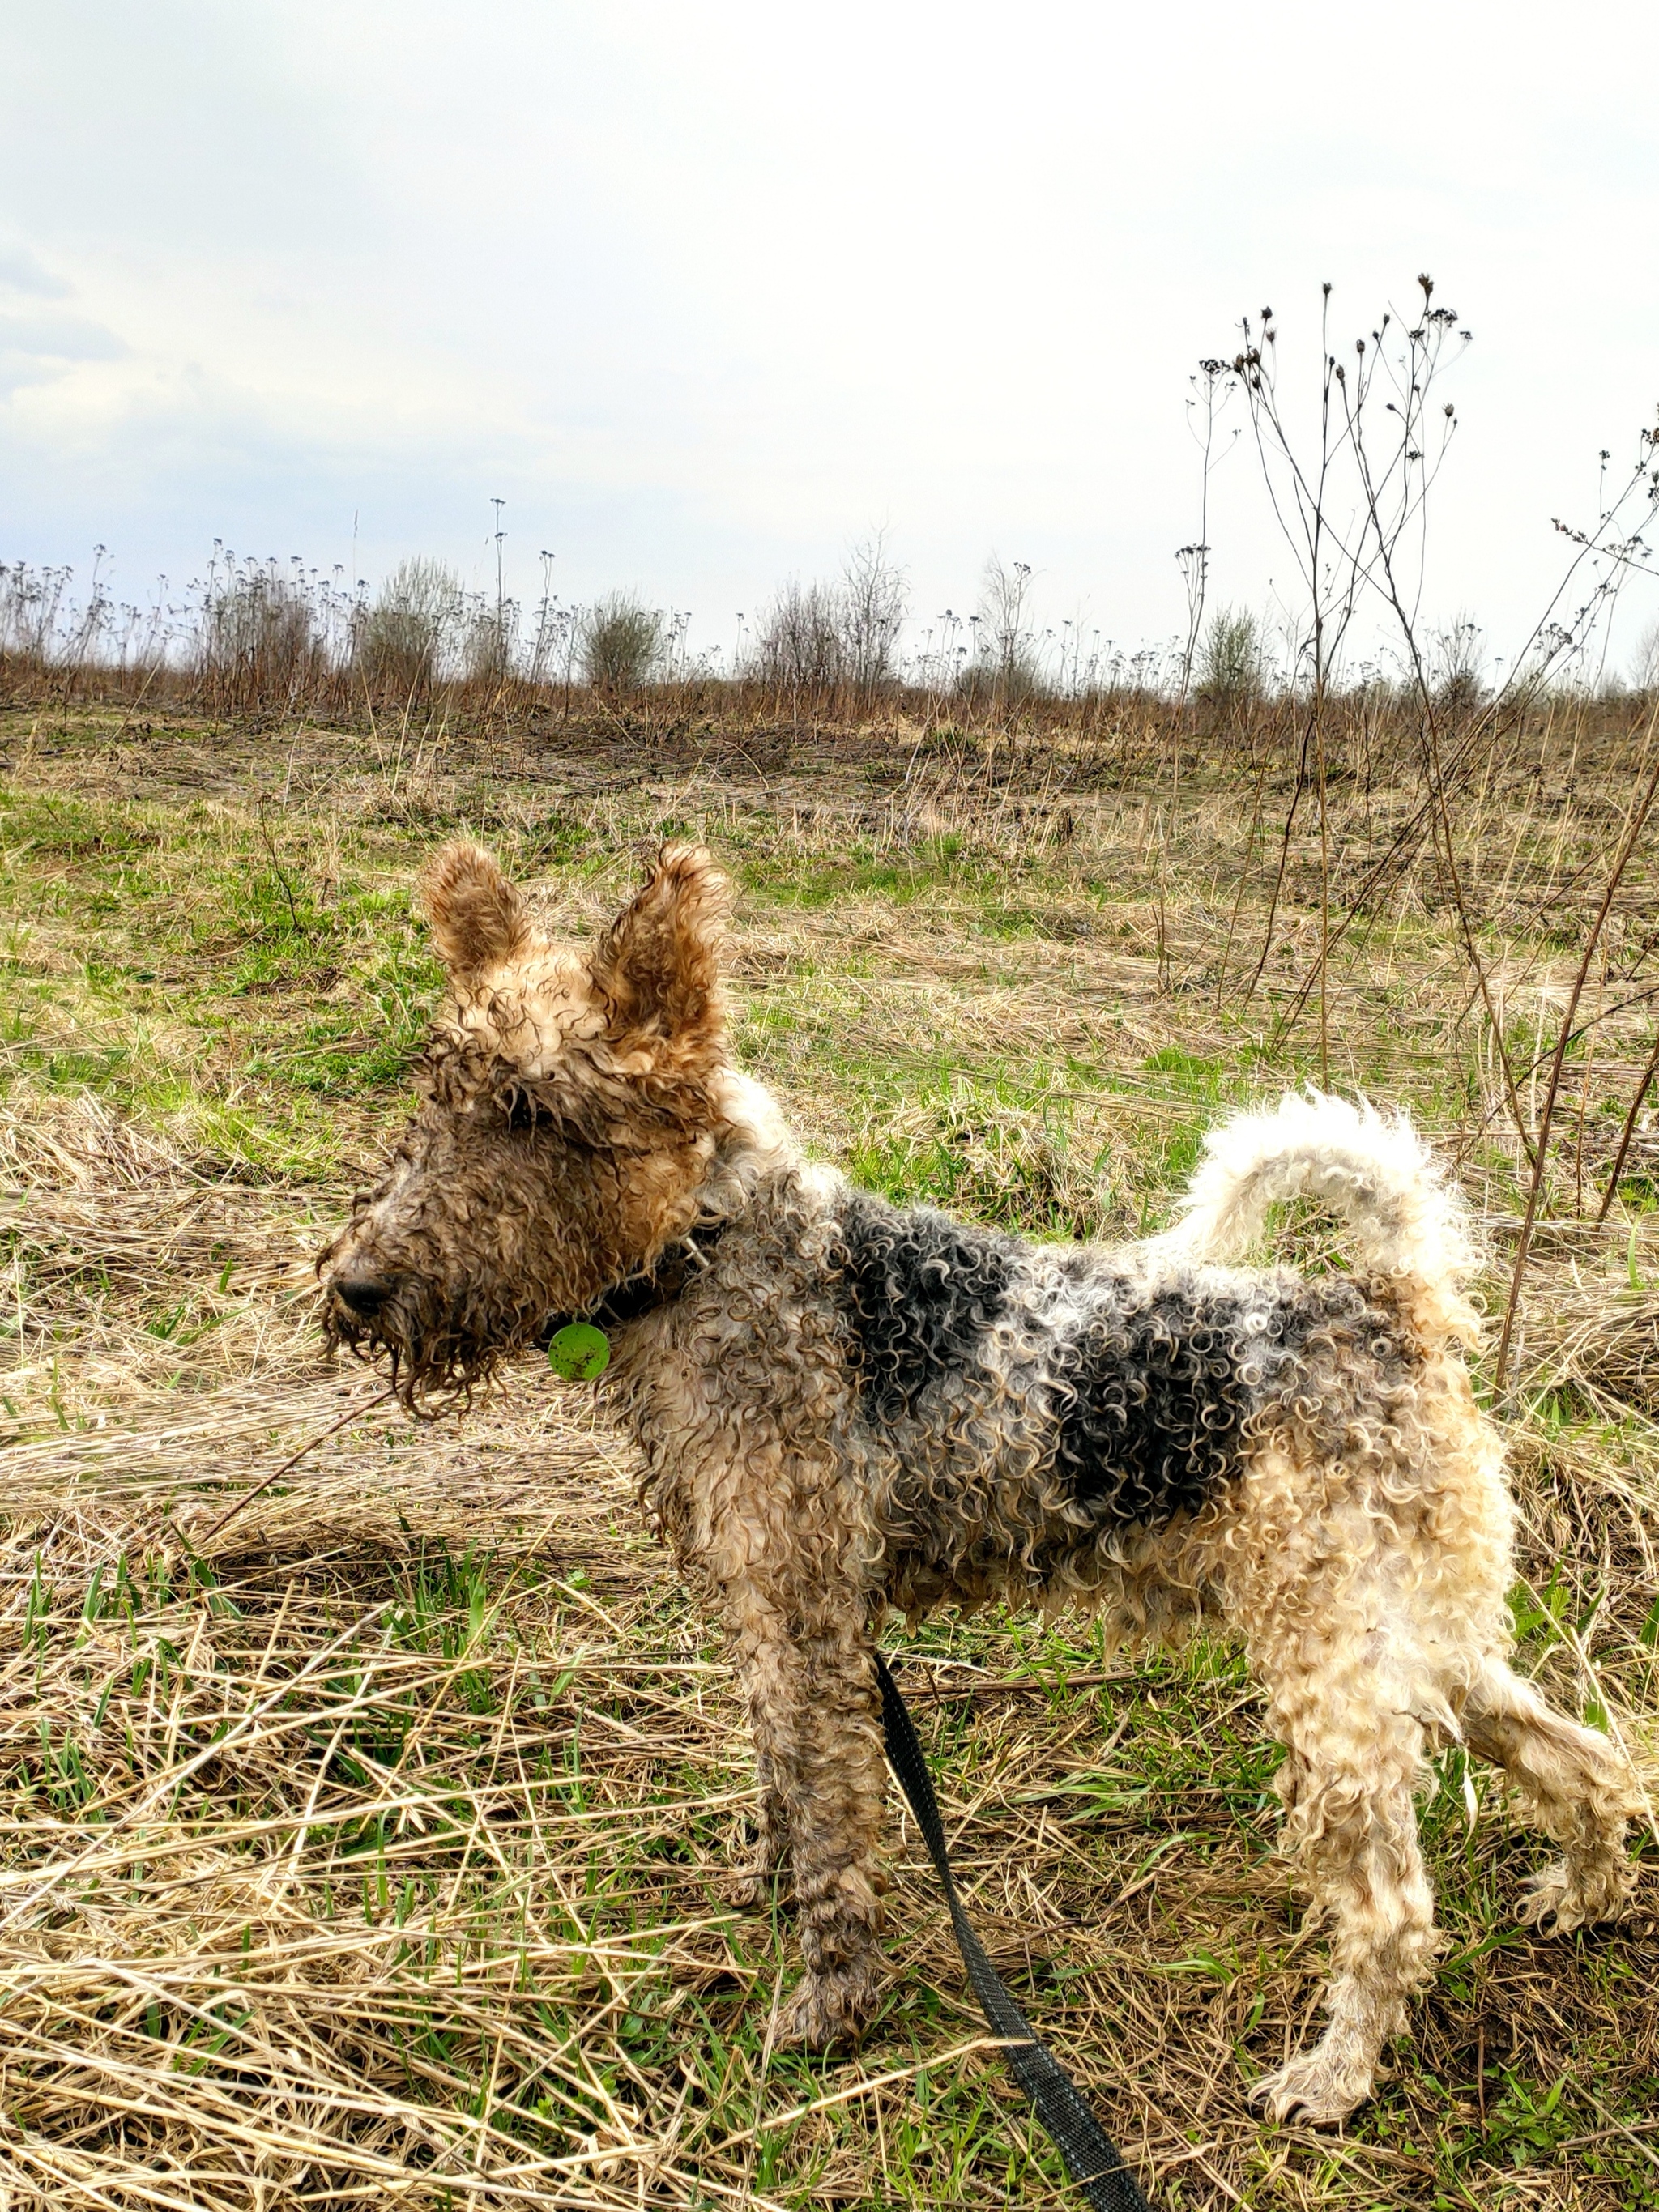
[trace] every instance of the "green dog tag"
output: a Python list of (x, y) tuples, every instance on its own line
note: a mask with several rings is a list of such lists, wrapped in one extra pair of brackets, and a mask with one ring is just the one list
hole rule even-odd
[(564, 1326), (553, 1335), (548, 1347), (549, 1364), (556, 1374), (566, 1381), (592, 1381), (605, 1373), (610, 1363), (611, 1351), (608, 1338), (603, 1331), (592, 1324), (577, 1322)]

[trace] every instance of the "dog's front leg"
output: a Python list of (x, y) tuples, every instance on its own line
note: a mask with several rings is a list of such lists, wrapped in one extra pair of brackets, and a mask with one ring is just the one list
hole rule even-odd
[(855, 1592), (817, 1593), (806, 1619), (793, 1606), (787, 1613), (750, 1590), (732, 1595), (760, 1778), (762, 1854), (775, 1853), (787, 1840), (805, 1972), (777, 2016), (776, 2039), (819, 2047), (855, 2039), (873, 2010), (879, 1990), (881, 1912), (877, 1850), (884, 1791), (884, 1770), (871, 1641)]
[(752, 1842), (748, 1855), (723, 1887), (733, 1903), (746, 1910), (760, 1905), (788, 1853), (792, 1795), (787, 1778), (798, 1766), (801, 1754), (799, 1660), (784, 1618), (775, 1605), (750, 1586), (741, 1586), (728, 1594), (727, 1615), (734, 1636), (737, 1668), (747, 1710), (756, 1761), (757, 1796)]
[(779, 2036), (816, 2046), (856, 2038), (876, 2006), (880, 1980), (881, 1881), (877, 1855), (886, 1779), (871, 1644), (862, 1630), (843, 1622), (804, 1639), (800, 1648), (804, 1708), (800, 1758), (788, 1776), (791, 1856), (805, 1973), (779, 2020)]

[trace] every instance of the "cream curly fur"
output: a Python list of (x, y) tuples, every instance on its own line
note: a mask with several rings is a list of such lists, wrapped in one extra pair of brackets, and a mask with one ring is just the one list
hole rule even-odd
[[(1555, 1714), (1505, 1663), (1512, 1521), (1498, 1437), (1476, 1406), (1459, 1349), (1473, 1335), (1464, 1217), (1407, 1121), (1312, 1094), (1215, 1130), (1175, 1229), (1139, 1248), (1024, 1244), (920, 1209), (894, 1210), (800, 1158), (774, 1101), (732, 1063), (718, 980), (725, 885), (703, 853), (666, 849), (636, 899), (586, 957), (546, 945), (487, 854), (456, 847), (432, 871), (428, 897), (454, 987), (420, 1080), (425, 1103), (386, 1179), (324, 1259), (335, 1336), (392, 1356), (404, 1392), (473, 1379), (557, 1316), (596, 1311), (613, 1332), (609, 1400), (643, 1447), (645, 1509), (728, 1625), (747, 1692), (760, 1784), (759, 1837), (738, 1890), (750, 1899), (787, 1858), (805, 1967), (777, 2032), (816, 2044), (858, 2033), (881, 1988), (879, 1832), (885, 1781), (871, 1654), (884, 1614), (996, 1598), (1093, 1610), (1117, 1638), (1180, 1640), (1207, 1617), (1243, 1640), (1282, 1743), (1285, 1835), (1331, 1934), (1325, 2035), (1253, 2091), (1275, 2116), (1337, 2121), (1370, 2093), (1380, 2051), (1430, 1972), (1437, 1941), (1413, 1805), (1432, 1747), (1454, 1740), (1504, 1766), (1528, 1814), (1563, 1850), (1526, 1909), (1565, 1928), (1620, 1911), (1632, 1880), (1621, 1845), (1632, 1796), (1606, 1739)], [(1225, 1267), (1278, 1199), (1316, 1195), (1347, 1221), (1355, 1275), (1308, 1281), (1285, 1270)]]
[(1145, 1245), (1151, 1263), (1192, 1264), (1239, 1256), (1260, 1234), (1270, 1206), (1303, 1196), (1317, 1199), (1347, 1224), (1356, 1273), (1392, 1279), (1417, 1303), (1414, 1322), (1424, 1336), (1449, 1335), (1472, 1345), (1479, 1340), (1479, 1321), (1461, 1290), (1476, 1263), (1466, 1211), (1405, 1115), (1384, 1118), (1367, 1102), (1352, 1103), (1311, 1089), (1304, 1095), (1287, 1094), (1273, 1112), (1237, 1115), (1206, 1135), (1203, 1158), (1171, 1229)]

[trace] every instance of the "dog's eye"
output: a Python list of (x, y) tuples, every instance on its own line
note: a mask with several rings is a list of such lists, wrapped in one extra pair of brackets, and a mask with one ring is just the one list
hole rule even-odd
[(527, 1130), (532, 1128), (542, 1117), (533, 1096), (523, 1091), (514, 1091), (505, 1097), (501, 1102), (505, 1119), (509, 1128), (515, 1130)]

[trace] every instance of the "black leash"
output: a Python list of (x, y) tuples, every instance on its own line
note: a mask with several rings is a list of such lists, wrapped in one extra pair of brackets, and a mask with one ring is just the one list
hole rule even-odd
[(1153, 2212), (1115, 2145), (1103, 2132), (1073, 2082), (1034, 2032), (997, 1973), (966, 1916), (951, 1866), (939, 1808), (915, 1728), (882, 1654), (876, 1653), (876, 1668), (881, 1692), (886, 1757), (921, 1829), (945, 1893), (957, 1940), (972, 1988), (993, 2033), (1008, 2040), (1003, 2054), (1041, 2123), (1060, 2151), (1069, 2174), (1094, 2212)]

